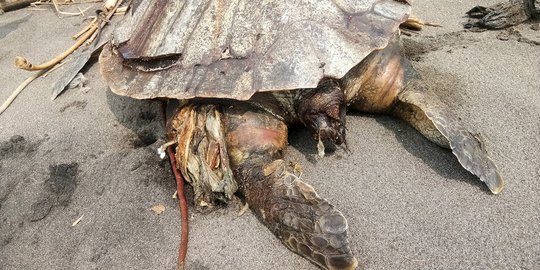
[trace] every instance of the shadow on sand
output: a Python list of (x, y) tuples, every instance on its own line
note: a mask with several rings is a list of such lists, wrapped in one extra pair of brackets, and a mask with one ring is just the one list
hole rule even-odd
[(377, 116), (376, 121), (390, 131), (392, 131), (397, 139), (409, 153), (420, 159), (439, 175), (444, 178), (461, 181), (476, 186), (484, 192), (491, 194), (487, 186), (474, 175), (464, 169), (450, 150), (438, 146), (428, 140), (413, 128), (403, 121), (389, 116)]

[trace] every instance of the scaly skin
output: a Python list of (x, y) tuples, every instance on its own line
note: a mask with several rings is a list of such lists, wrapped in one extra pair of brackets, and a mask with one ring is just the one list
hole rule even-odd
[(488, 186), (492, 193), (497, 194), (501, 192), (504, 186), (504, 182), (495, 165), (484, 148), (483, 143), (474, 132), (468, 131), (457, 117), (452, 114), (448, 107), (441, 102), (437, 98), (426, 91), (420, 76), (415, 71), (407, 60), (401, 56), (399, 39), (397, 35), (384, 50), (375, 51), (349, 72), (340, 82), (346, 94), (349, 107), (361, 111), (371, 113), (385, 113), (394, 115), (406, 121), (428, 139), (442, 147), (450, 148), (462, 166), (467, 170), (475, 175)]
[(346, 237), (348, 225), (343, 215), (325, 200), (320, 198), (312, 187), (300, 179), (283, 161), (283, 151), (287, 145), (287, 126), (281, 121), (260, 112), (246, 110), (242, 107), (235, 106), (225, 109), (226, 119), (225, 123), (227, 140), (231, 158), (231, 163), (241, 190), (253, 211), (258, 214), (263, 223), (289, 248), (322, 267), (329, 269), (354, 269), (357, 265), (357, 261), (353, 256)]
[(508, 0), (510, 1), (497, 4), (489, 7), (477, 6), (468, 11), (467, 14), (472, 18), (469, 23), (465, 24), (466, 28), (471, 28), (477, 26), (482, 28), (495, 29), (500, 29), (520, 24), (539, 14), (540, 4), (537, 0)]
[(216, 200), (227, 200), (237, 189), (260, 219), (288, 248), (325, 269), (354, 269), (358, 263), (351, 251), (347, 237), (347, 222), (343, 215), (324, 199), (320, 198), (312, 187), (301, 180), (294, 167), (290, 168), (283, 159), (283, 152), (287, 146), (288, 124), (302, 123), (316, 136), (337, 144), (344, 143), (345, 139), (344, 121), (346, 106), (363, 112), (392, 114), (405, 120), (433, 142), (451, 149), (463, 167), (483, 180), (493, 193), (499, 193), (503, 187), (503, 181), (478, 138), (464, 128), (457, 117), (453, 116), (446, 107), (433, 96), (424, 91), (420, 78), (401, 54), (398, 36), (384, 49), (374, 52), (340, 80), (324, 79), (316, 89), (299, 89), (297, 94), (291, 92), (258, 94), (249, 101), (200, 100), (191, 102), (181, 108), (170, 124), (169, 136), (177, 141), (177, 165), (187, 179), (194, 186), (197, 205), (214, 205)]
[[(283, 152), (287, 146), (287, 124), (269, 113), (242, 103), (234, 103), (224, 106), (194, 103), (183, 107), (175, 117), (171, 125), (171, 135), (178, 139), (177, 154), (178, 160), (177, 164), (195, 188), (196, 201), (211, 205), (213, 201), (212, 197), (224, 191), (207, 188), (213, 180), (204, 174), (224, 176), (231, 168), (235, 179), (232, 184), (224, 178), (220, 178), (222, 184), (234, 186), (238, 183), (238, 190), (252, 209), (266, 226), (290, 249), (325, 269), (355, 269), (358, 263), (351, 250), (347, 238), (347, 222), (343, 215), (324, 199), (320, 198), (312, 187), (301, 180), (294, 168), (289, 168), (283, 158)], [(214, 128), (212, 122), (221, 118), (218, 129), (223, 131), (223, 140), (217, 140), (207, 131)], [(227, 148), (222, 151), (213, 151), (212, 141), (218, 141), (218, 149)], [(228, 155), (226, 164), (218, 162), (224, 160), (223, 154)]]

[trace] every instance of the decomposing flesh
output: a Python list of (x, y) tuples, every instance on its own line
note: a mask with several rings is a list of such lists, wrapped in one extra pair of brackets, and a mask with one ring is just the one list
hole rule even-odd
[(100, 55), (101, 73), (114, 93), (138, 98), (164, 97), (184, 100), (183, 105), (169, 123), (169, 138), (176, 142), (177, 166), (194, 189), (196, 205), (211, 206), (230, 199), (235, 193), (241, 195), (261, 221), (289, 248), (322, 268), (333, 269), (354, 269), (358, 264), (347, 239), (348, 224), (341, 212), (317, 194), (314, 188), (302, 179), (298, 167), (285, 162), (284, 151), (287, 146), (288, 126), (303, 124), (318, 143), (319, 154), (324, 154), (324, 145), (346, 145), (346, 131), (345, 114), (348, 109), (364, 112), (394, 115), (409, 123), (431, 141), (452, 151), (462, 166), (483, 181), (494, 194), (502, 191), (503, 181), (481, 142), (473, 133), (466, 130), (459, 119), (451, 114), (445, 105), (426, 91), (418, 75), (401, 55), (398, 27), (411, 15), (409, 1), (383, 0), (338, 1), (326, 0), (288, 1), (224, 1), (211, 0), (198, 2), (176, 1), (134, 1), (134, 13), (116, 35), (116, 39), (105, 47)]
[(327, 133), (325, 140), (338, 145), (345, 142), (344, 119), (346, 107), (364, 112), (392, 114), (401, 118), (412, 125), (430, 140), (445, 148), (451, 148), (463, 167), (475, 174), (496, 194), (502, 190), (503, 182), (491, 160), (476, 137), (461, 127), (458, 119), (448, 112), (444, 105), (424, 91), (415, 72), (399, 54), (398, 40), (393, 44), (369, 56), (342, 79), (324, 79), (316, 89), (298, 89), (299, 95), (286, 92), (263, 93), (247, 101), (226, 101), (196, 100), (181, 108), (172, 121), (170, 137), (177, 141), (178, 166), (195, 189), (195, 199), (201, 206), (215, 205), (217, 200), (230, 197), (234, 192), (238, 191), (262, 221), (289, 248), (324, 268), (333, 269), (354, 269), (357, 264), (346, 237), (348, 225), (343, 215), (324, 199), (320, 198), (312, 187), (300, 179), (300, 174), (284, 160), (283, 152), (287, 146), (288, 125), (302, 123), (311, 131), (315, 138)]

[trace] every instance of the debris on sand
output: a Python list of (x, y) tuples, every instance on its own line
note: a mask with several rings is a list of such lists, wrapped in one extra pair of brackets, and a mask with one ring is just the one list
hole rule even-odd
[(154, 212), (157, 216), (158, 215), (162, 214), (165, 210), (165, 206), (163, 204), (159, 204), (157, 205), (156, 205), (150, 208), (150, 210)]
[[(60, 65), (65, 65), (61, 62), (72, 55), (71, 60), (64, 67), (64, 73), (52, 87), (52, 99), (55, 99), (75, 77), (88, 61), (93, 53), (101, 48), (105, 43), (105, 41), (100, 41), (96, 43), (94, 41), (98, 40), (103, 28), (109, 23), (111, 18), (116, 12), (123, 1), (119, 0), (115, 0), (112, 8), (108, 9), (103, 7), (104, 12), (100, 9), (95, 10), (98, 15), (78, 33), (74, 37), (77, 41), (68, 49), (47, 62), (40, 64), (33, 64), (25, 58), (18, 56), (15, 60), (15, 65), (19, 68), (30, 71), (38, 71), (25, 80), (10, 96), (0, 107), (0, 114), (7, 109), (10, 105), (21, 92), (27, 86), (34, 80), (54, 69)], [(83, 16), (86, 9), (74, 14), (58, 10), (58, 4), (53, 0), (53, 3), (58, 14)], [(35, 2), (34, 4), (51, 4), (47, 2)], [(110, 5), (112, 1), (107, 1), (106, 4)], [(126, 5), (122, 10), (128, 9)]]

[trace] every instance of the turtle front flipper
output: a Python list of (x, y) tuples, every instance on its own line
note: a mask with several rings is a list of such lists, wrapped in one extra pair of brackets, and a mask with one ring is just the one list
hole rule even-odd
[(459, 119), (449, 111), (447, 107), (435, 97), (424, 91), (419, 80), (413, 79), (399, 95), (393, 113), (410, 124), (427, 138), (431, 141), (445, 148), (450, 148), (462, 166), (470, 172), (479, 177), (481, 181), (485, 182), (492, 193), (497, 194), (503, 190), (504, 183), (495, 165), (484, 148), (483, 142), (473, 133), (465, 129), (461, 124)]
[(352, 254), (347, 237), (347, 222), (343, 215), (324, 199), (320, 198), (310, 185), (300, 180), (297, 172), (282, 160), (283, 152), (287, 145), (287, 127), (284, 122), (266, 113), (249, 110), (240, 106), (231, 106), (224, 109), (224, 123), (228, 150), (232, 169), (239, 187), (251, 209), (258, 215), (261, 220), (288, 248), (326, 269), (355, 269), (357, 265), (357, 260)]
[(393, 114), (405, 120), (431, 141), (443, 147), (450, 148), (462, 166), (485, 182), (491, 191), (496, 194), (503, 189), (503, 181), (496, 168), (483, 147), (482, 142), (460, 124), (458, 118), (451, 114), (444, 104), (424, 90), (420, 77), (408, 61), (400, 53), (400, 44), (397, 35), (386, 48), (373, 52), (359, 64), (353, 68), (340, 80), (347, 102), (351, 108), (362, 112), (375, 113), (388, 113)]
[(535, 8), (535, 0), (510, 0), (510, 1), (494, 5), (489, 7), (477, 6), (473, 8), (466, 13), (472, 19), (464, 26), (467, 28), (478, 27), (492, 29), (500, 29), (519, 24), (524, 22), (531, 18), (536, 13)]

